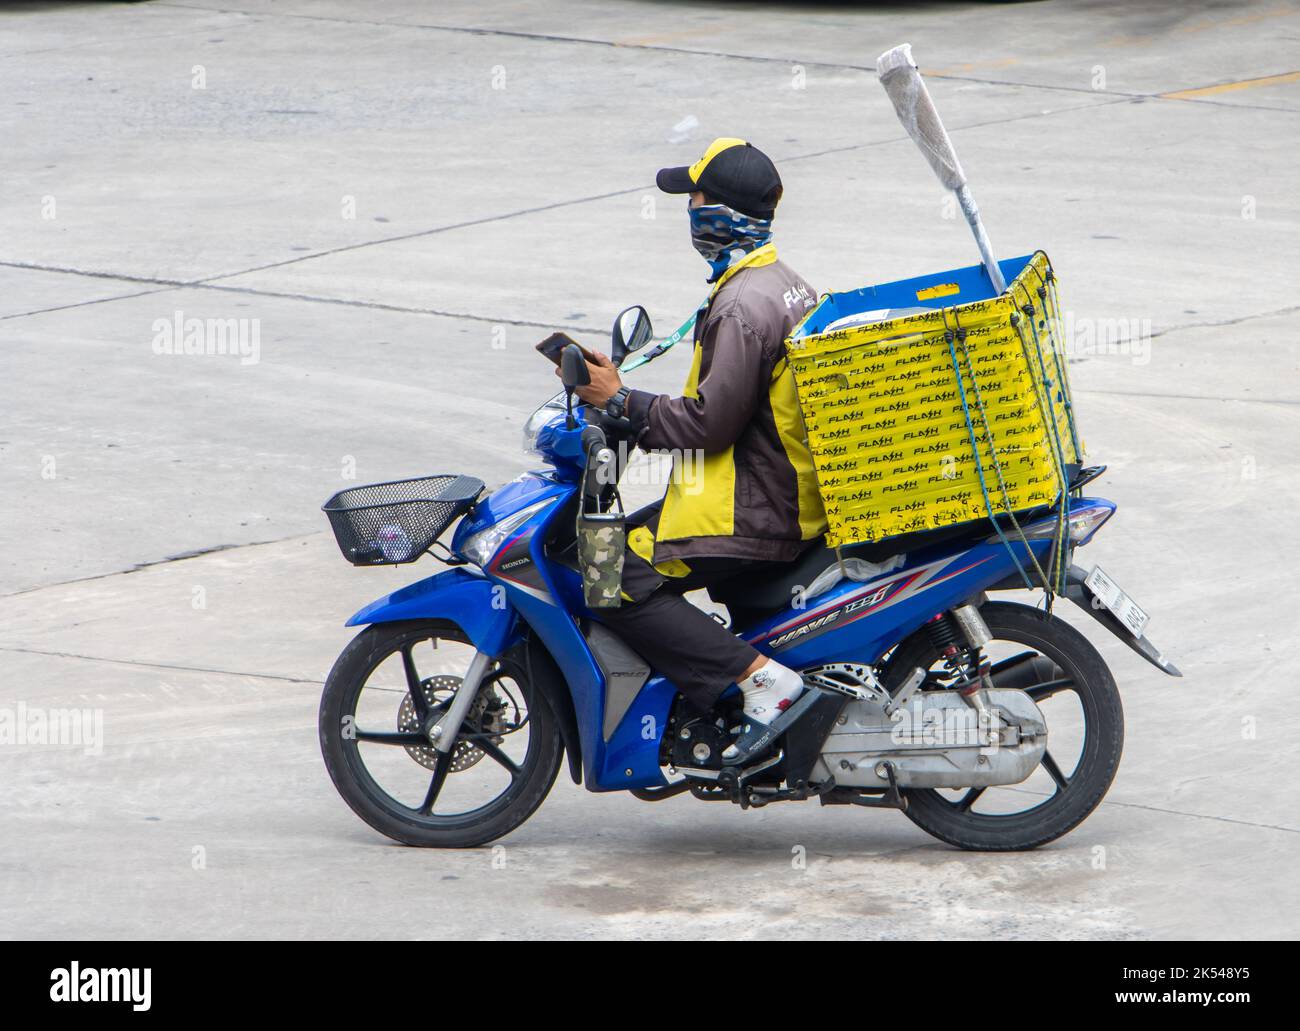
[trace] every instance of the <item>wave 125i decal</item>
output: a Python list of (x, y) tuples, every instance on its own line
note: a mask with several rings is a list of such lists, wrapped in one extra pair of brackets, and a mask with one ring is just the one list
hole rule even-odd
[[(963, 564), (968, 552), (954, 558), (950, 557), (879, 580), (868, 582), (857, 588), (823, 602), (775, 626), (751, 639), (751, 643), (765, 642), (771, 650), (780, 650), (797, 642), (801, 643), (830, 629), (843, 627), (857, 619), (882, 610), (953, 578), (988, 560), (983, 559)], [(937, 574), (954, 565), (959, 567), (941, 576)]]

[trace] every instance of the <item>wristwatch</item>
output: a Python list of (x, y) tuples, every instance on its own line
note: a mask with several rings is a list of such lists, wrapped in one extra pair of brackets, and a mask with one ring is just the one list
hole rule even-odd
[(630, 389), (622, 385), (605, 404), (605, 411), (611, 418), (620, 419), (626, 415), (626, 404)]

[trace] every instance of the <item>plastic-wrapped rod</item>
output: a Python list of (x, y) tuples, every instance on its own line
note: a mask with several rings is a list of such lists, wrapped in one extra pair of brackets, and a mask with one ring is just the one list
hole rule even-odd
[(1006, 285), (1004, 277), (993, 253), (992, 248), (973, 197), (967, 184), (963, 184), (956, 192), (959, 204), (975, 238), (982, 260), (996, 293), (1000, 295), (1006, 291)]
[(880, 55), (877, 61), (877, 70), (881, 83), (891, 100), (901, 123), (927, 160), (943, 185), (956, 193), (959, 204), (977, 242), (985, 268), (997, 293), (1005, 292), (1006, 285), (956, 153), (911, 54), (910, 44), (902, 44)]

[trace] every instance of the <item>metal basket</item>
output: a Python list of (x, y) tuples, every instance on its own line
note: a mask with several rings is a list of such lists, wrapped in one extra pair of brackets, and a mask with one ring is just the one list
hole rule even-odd
[(327, 515), (343, 556), (354, 565), (365, 566), (408, 563), (417, 560), (454, 521), (470, 509), (485, 486), (482, 480), (461, 475), (437, 475), (349, 488), (335, 494), (321, 508)]

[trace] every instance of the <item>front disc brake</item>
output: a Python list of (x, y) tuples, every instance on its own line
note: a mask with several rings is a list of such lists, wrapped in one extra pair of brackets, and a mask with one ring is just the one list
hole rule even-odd
[[(452, 675), (437, 675), (422, 680), (421, 687), (429, 710), (445, 708), (462, 682), (462, 678)], [(449, 772), (456, 773), (469, 769), (483, 758), (484, 751), (467, 739), (456, 742), (452, 750)], [(420, 732), (422, 728), (409, 693), (402, 700), (398, 715), (398, 729), (403, 732)], [(404, 746), (409, 755), (419, 764), (430, 770), (435, 769), (438, 753), (431, 745)], [(464, 727), (472, 732), (480, 725), (488, 693), (481, 690), (466, 716)]]

